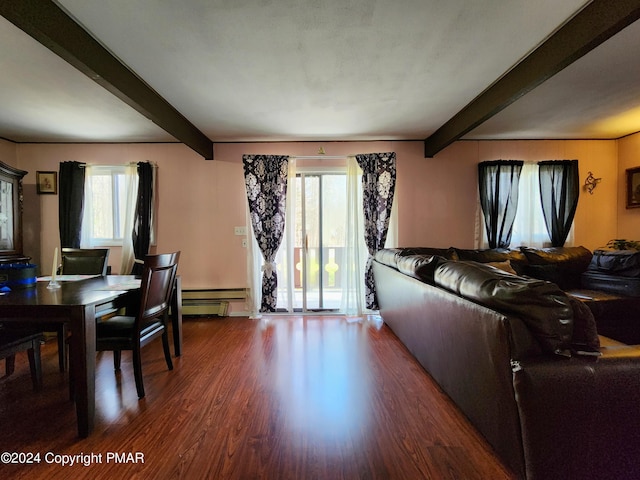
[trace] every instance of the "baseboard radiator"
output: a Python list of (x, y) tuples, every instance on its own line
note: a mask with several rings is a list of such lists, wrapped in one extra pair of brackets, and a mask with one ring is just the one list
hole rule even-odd
[(246, 300), (247, 294), (246, 289), (242, 288), (236, 289), (182, 289), (182, 312), (183, 316), (227, 316), (230, 302), (241, 301)]

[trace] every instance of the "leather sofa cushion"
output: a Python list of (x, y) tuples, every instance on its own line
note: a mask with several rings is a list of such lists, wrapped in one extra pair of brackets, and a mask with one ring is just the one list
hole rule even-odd
[[(385, 248), (378, 251), (374, 257), (376, 261), (385, 265), (398, 269), (398, 261), (405, 257), (409, 257), (413, 259), (417, 257), (427, 257), (438, 256), (445, 259), (454, 260), (458, 259), (453, 248), (441, 248), (419, 247), (405, 247), (401, 248)], [(410, 260), (409, 263), (405, 263), (405, 273), (411, 270), (409, 264), (415, 260)]]
[(399, 257), (402, 249), (396, 248), (386, 248), (380, 250), (376, 252), (375, 256), (375, 260), (385, 265), (389, 266), (393, 268), (397, 268), (397, 260)]
[(594, 316), (587, 304), (572, 295), (567, 295), (573, 311), (573, 331), (571, 343), (572, 352), (581, 355), (589, 355), (600, 356), (600, 341)]
[(552, 283), (530, 278), (515, 276), (484, 264), (470, 261), (447, 261), (437, 266), (434, 276), (434, 283), (463, 297), (507, 315), (512, 314), (522, 319), (544, 350), (560, 355), (569, 356), (573, 331), (573, 311), (569, 298), (558, 286)]
[(452, 247), (447, 248), (425, 247), (406, 247), (402, 248), (399, 248), (400, 251), (399, 256), (426, 255), (433, 255), (442, 257), (449, 260), (458, 260), (458, 257), (456, 253), (456, 249)]
[(588, 272), (628, 277), (640, 277), (640, 251), (632, 250), (595, 250), (591, 262), (588, 267)]
[(525, 274), (524, 269), (528, 263), (526, 256), (520, 250), (500, 249), (487, 249), (477, 250), (456, 248), (455, 250), (458, 257), (461, 260), (473, 261), (481, 263), (489, 263), (509, 261), (513, 269), (520, 275)]
[(586, 270), (592, 258), (592, 254), (589, 250), (582, 246), (575, 247), (552, 247), (544, 248), (522, 247), (520, 248), (530, 263), (543, 265), (553, 263), (565, 263), (582, 272)]
[(587, 271), (581, 275), (581, 286), (586, 289), (601, 291), (609, 294), (634, 297), (640, 297), (640, 277), (632, 277), (597, 273), (591, 271)]
[(526, 257), (529, 263), (525, 268), (524, 274), (535, 278), (552, 282), (558, 285), (561, 289), (566, 290), (580, 288), (581, 284), (581, 274), (586, 271), (592, 259), (592, 253), (584, 247), (579, 246), (577, 247), (555, 247), (543, 248), (521, 247), (521, 250)]
[(400, 272), (413, 277), (432, 285), (434, 284), (434, 277), (435, 269), (442, 263), (448, 261), (444, 257), (433, 255), (410, 255), (412, 256), (400, 257), (397, 260), (397, 268)]

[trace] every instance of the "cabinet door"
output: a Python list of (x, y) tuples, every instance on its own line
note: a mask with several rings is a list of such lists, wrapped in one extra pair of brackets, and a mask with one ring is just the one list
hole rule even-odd
[(22, 214), (23, 206), (22, 179), (28, 172), (16, 169), (10, 166), (0, 162), (0, 263), (15, 262), (25, 261), (22, 249)]

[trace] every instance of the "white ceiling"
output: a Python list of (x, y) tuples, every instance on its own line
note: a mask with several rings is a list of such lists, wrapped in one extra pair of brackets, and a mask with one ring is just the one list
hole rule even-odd
[[(214, 142), (236, 141), (425, 139), (525, 56), (589, 2), (582, 0), (296, 0), (184, 0), (173, 2), (153, 0), (61, 0), (57, 3)], [(0, 137), (17, 142), (167, 142), (174, 138), (0, 16)], [(465, 136), (469, 139), (514, 138), (617, 138), (640, 130), (640, 117), (626, 122), (611, 122), (640, 109), (640, 25), (633, 24)]]

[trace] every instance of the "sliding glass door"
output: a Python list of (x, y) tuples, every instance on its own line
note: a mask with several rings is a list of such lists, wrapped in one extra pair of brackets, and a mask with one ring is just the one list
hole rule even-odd
[[(354, 316), (361, 315), (365, 304), (365, 270), (368, 254), (364, 239), (362, 172), (354, 158), (329, 159), (322, 157), (322, 161), (333, 165), (315, 165), (307, 161), (289, 162), (285, 234), (279, 247), (275, 260), (277, 271), (277, 311), (293, 313), (316, 312), (331, 312)], [(252, 312), (258, 312), (263, 271), (267, 267), (253, 235), (248, 258), (252, 289), (257, 294), (251, 298)], [(395, 246), (395, 214), (392, 214), (387, 241), (387, 246)]]
[(299, 173), (296, 177), (295, 219), (294, 270), (294, 311), (339, 311), (341, 304), (341, 265), (346, 244), (346, 175), (342, 173), (310, 173)]

